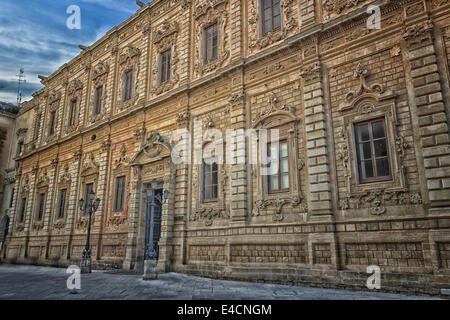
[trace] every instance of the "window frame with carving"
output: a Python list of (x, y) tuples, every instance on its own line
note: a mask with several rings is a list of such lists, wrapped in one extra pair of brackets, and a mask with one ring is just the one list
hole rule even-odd
[[(278, 192), (270, 192), (269, 183), (270, 175), (265, 175), (261, 170), (263, 166), (269, 159), (260, 159), (264, 155), (258, 152), (258, 165), (252, 165), (252, 201), (253, 205), (252, 216), (256, 219), (261, 216), (266, 216), (274, 212), (272, 216), (273, 221), (283, 221), (287, 215), (294, 213), (298, 214), (307, 212), (307, 205), (301, 190), (301, 176), (300, 172), (304, 167), (304, 163), (299, 157), (299, 138), (300, 130), (299, 126), (300, 120), (297, 115), (295, 107), (282, 103), (274, 92), (266, 92), (260, 94), (268, 97), (266, 106), (262, 108), (259, 102), (258, 108), (252, 108), (252, 105), (257, 101), (256, 97), (251, 97), (248, 110), (252, 110), (252, 129), (257, 131), (263, 129), (270, 131), (275, 129), (279, 130), (278, 142), (283, 142), (287, 144), (288, 148), (288, 165), (289, 189)], [(267, 148), (271, 141), (272, 137), (267, 137), (268, 141), (264, 141), (257, 138), (257, 150), (265, 150), (268, 155)], [(266, 171), (268, 166), (264, 166)]]
[[(122, 49), (122, 52), (119, 56), (118, 62), (119, 76), (120, 81), (118, 93), (119, 96), (117, 100), (117, 111), (122, 111), (136, 104), (138, 100), (139, 96), (139, 82), (140, 64), (141, 50), (129, 44), (129, 45)], [(132, 81), (130, 82), (127, 81), (127, 73), (132, 72)], [(126, 91), (127, 83), (130, 85), (128, 95)]]
[[(103, 119), (107, 111), (107, 90), (107, 83), (109, 72), (109, 65), (101, 61), (93, 68), (92, 75), (92, 81), (90, 99), (90, 108), (88, 112), (88, 121), (92, 124)], [(98, 99), (98, 91), (101, 87), (102, 92), (101, 99)], [(101, 103), (99, 109), (98, 107), (97, 103)]]
[[(359, 63), (354, 73), (354, 77), (360, 79), (359, 89), (349, 91), (339, 106), (338, 112), (340, 113), (342, 124), (337, 131), (337, 148), (338, 170), (343, 170), (343, 174), (337, 178), (342, 180), (344, 187), (340, 187), (339, 194), (340, 210), (355, 209), (368, 209), (369, 214), (378, 216), (387, 212), (387, 206), (410, 204), (417, 205), (423, 203), (420, 191), (410, 190), (407, 181), (405, 160), (407, 155), (407, 150), (410, 146), (406, 139), (399, 130), (400, 125), (397, 116), (396, 94), (379, 83), (369, 84), (367, 80), (370, 71), (363, 65)], [(359, 175), (359, 169), (357, 156), (356, 133), (354, 129), (356, 124), (377, 119), (384, 119), (388, 153), (390, 161), (391, 179), (382, 181), (376, 181), (369, 183), (361, 183)]]
[[(213, 4), (209, 3), (203, 6), (196, 7), (194, 11), (195, 35), (194, 68), (195, 75), (199, 77), (207, 73), (210, 73), (223, 66), (230, 56), (229, 44), (227, 30), (229, 15), (228, 11), (229, 1), (227, 0), (220, 0)], [(217, 39), (216, 54), (214, 59), (208, 59), (207, 53), (208, 51), (207, 30), (215, 26), (217, 29)]]
[[(152, 38), (151, 41), (153, 45), (152, 47), (154, 51), (152, 61), (153, 68), (152, 71), (152, 83), (151, 94), (158, 95), (173, 89), (180, 79), (177, 71), (179, 58), (178, 59), (177, 45), (179, 26), (178, 21), (171, 22), (165, 19), (160, 26), (156, 27), (152, 34)], [(161, 54), (170, 51), (170, 78), (164, 82), (161, 81)]]

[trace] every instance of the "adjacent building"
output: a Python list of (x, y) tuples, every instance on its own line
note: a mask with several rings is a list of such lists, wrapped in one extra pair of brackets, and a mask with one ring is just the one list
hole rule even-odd
[[(87, 199), (92, 190), (102, 201), (92, 220), (92, 255), (94, 268), (139, 268), (145, 259), (157, 257), (159, 272), (174, 271), (219, 278), (352, 287), (366, 287), (368, 265), (381, 267), (383, 289), (435, 292), (450, 285), (450, 168), (449, 112), (450, 4), (445, 0), (356, 1), (328, 0), (156, 0), (142, 6), (135, 14), (42, 81), (45, 87), (23, 106), (15, 123), (20, 151), (13, 160), (17, 162), (8, 236), (1, 252), (2, 261), (64, 266), (79, 263), (85, 244), (89, 218), (78, 199)], [(262, 166), (249, 163), (254, 154), (245, 133), (278, 129), (280, 140), (278, 148), (257, 138), (257, 146), (278, 154), (277, 171), (265, 176)], [(191, 137), (181, 141), (192, 149), (185, 157), (221, 144), (226, 162), (202, 161), (191, 164), (175, 164), (170, 157), (178, 142), (173, 134), (187, 129)], [(234, 130), (235, 135), (226, 135), (227, 130)]]

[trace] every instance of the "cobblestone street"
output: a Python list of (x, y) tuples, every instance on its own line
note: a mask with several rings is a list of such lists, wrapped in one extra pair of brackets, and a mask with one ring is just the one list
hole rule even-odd
[(371, 292), (285, 286), (279, 285), (214, 280), (174, 273), (162, 274), (157, 281), (144, 281), (140, 275), (122, 272), (95, 271), (91, 274), (81, 276), (81, 288), (76, 295), (67, 289), (66, 282), (70, 275), (65, 273), (67, 269), (31, 266), (0, 265), (0, 300), (132, 300), (150, 300), (154, 299), (175, 300), (201, 300), (205, 299), (222, 300), (328, 300), (366, 300), (433, 299), (428, 297), (423, 297)]

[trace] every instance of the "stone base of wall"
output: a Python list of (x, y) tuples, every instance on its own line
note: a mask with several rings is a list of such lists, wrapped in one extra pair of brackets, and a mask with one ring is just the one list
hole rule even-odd
[[(184, 273), (203, 277), (227, 280), (281, 284), (289, 285), (358, 290), (368, 291), (366, 284), (370, 274), (356, 271), (340, 270), (291, 269), (277, 268), (234, 267), (213, 265), (180, 265), (175, 267), (175, 272)], [(381, 278), (381, 289), (376, 291), (384, 292), (420, 295), (428, 295), (441, 296), (441, 288), (450, 288), (450, 275), (416, 274), (394, 273), (382, 273)]]

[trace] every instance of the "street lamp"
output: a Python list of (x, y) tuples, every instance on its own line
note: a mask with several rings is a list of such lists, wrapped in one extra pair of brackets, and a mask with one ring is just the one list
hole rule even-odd
[(97, 211), (101, 200), (98, 198), (94, 200), (95, 194), (92, 189), (88, 194), (88, 198), (86, 204), (84, 199), (82, 197), (79, 201), (80, 206), (80, 210), (85, 213), (88, 212), (89, 216), (88, 228), (87, 235), (86, 245), (84, 251), (83, 249), (83, 254), (80, 267), (82, 273), (91, 273), (91, 261), (90, 238), (91, 224), (92, 218), (92, 214)]

